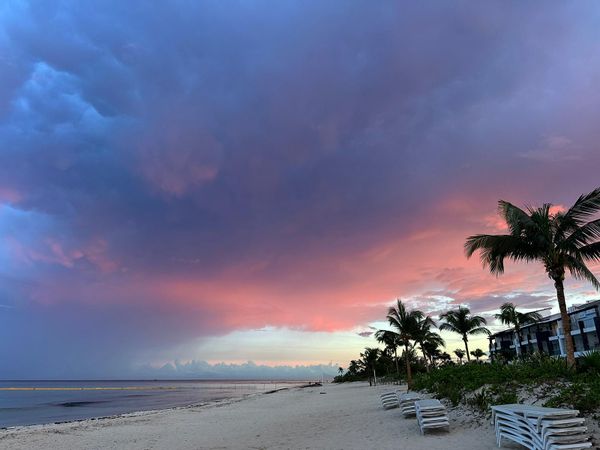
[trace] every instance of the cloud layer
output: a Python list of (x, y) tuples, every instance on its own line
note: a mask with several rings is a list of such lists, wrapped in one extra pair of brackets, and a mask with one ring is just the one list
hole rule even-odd
[[(0, 13), (0, 358), (10, 362), (12, 376), (116, 372), (202, 339), (266, 327), (335, 333), (360, 327), (383, 316), (386, 302), (400, 295), (434, 313), (456, 303), (469, 303), (476, 310), (487, 311), (511, 296), (533, 305), (552, 299), (551, 286), (537, 267), (514, 267), (500, 280), (484, 274), (477, 261), (465, 261), (461, 247), (466, 234), (500, 230), (494, 207), (499, 197), (519, 203), (552, 202), (565, 205), (597, 185), (600, 60), (597, 55), (600, 15), (596, 3), (554, 4), (544, 8), (490, 1), (486, 4), (322, 2), (169, 2), (154, 4), (135, 2), (3, 2)], [(314, 352), (326, 361), (335, 358), (325, 344)], [(570, 282), (568, 287), (585, 296), (587, 288)], [(247, 347), (249, 360), (258, 348)], [(205, 357), (191, 352), (188, 359)]]

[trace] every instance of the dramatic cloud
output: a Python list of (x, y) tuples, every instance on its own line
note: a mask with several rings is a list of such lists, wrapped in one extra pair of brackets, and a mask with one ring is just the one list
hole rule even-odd
[[(538, 5), (496, 3), (373, 3), (337, 1), (154, 2), (60, 1), (6, 1), (0, 7), (0, 355), (11, 377), (126, 373), (133, 365), (165, 363), (175, 358), (215, 361), (197, 352), (203, 342), (266, 327), (328, 337), (315, 346), (311, 363), (339, 361), (338, 337), (343, 333), (353, 351), (366, 342), (355, 334), (383, 316), (389, 303), (399, 295), (435, 314), (461, 302), (486, 314), (508, 298), (534, 309), (553, 302), (552, 285), (538, 267), (513, 266), (499, 280), (482, 271), (478, 260), (466, 261), (461, 248), (467, 234), (503, 230), (494, 210), (499, 197), (519, 203), (551, 202), (564, 206), (597, 185), (600, 94), (599, 7), (593, 2)], [(589, 287), (569, 281), (567, 288), (579, 298), (590, 298)], [(262, 344), (240, 344), (249, 359), (256, 360)], [(270, 362), (296, 360), (284, 350)]]

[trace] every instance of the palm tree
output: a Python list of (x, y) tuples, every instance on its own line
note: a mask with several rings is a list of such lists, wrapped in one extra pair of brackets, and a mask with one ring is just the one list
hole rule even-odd
[(465, 351), (461, 349), (455, 349), (454, 352), (455, 356), (456, 355), (459, 360), (460, 364), (462, 364), (462, 360), (465, 355)]
[(364, 352), (360, 354), (361, 358), (360, 362), (367, 374), (369, 379), (370, 387), (374, 384), (376, 385), (376, 372), (375, 368), (380, 354), (380, 350), (376, 348), (365, 348)]
[(522, 354), (521, 341), (521, 326), (530, 323), (539, 321), (542, 317), (540, 313), (536, 312), (523, 312), (517, 311), (516, 306), (510, 302), (505, 302), (500, 308), (500, 313), (495, 315), (496, 319), (500, 320), (502, 324), (513, 326), (518, 342), (517, 348), (518, 350), (518, 354)]
[(349, 373), (352, 375), (358, 375), (361, 369), (361, 365), (359, 361), (353, 360), (351, 360), (348, 368), (347, 373)]
[(475, 357), (478, 362), (480, 361), (478, 360), (486, 354), (480, 349), (478, 348), (471, 352), (471, 355)]
[(424, 351), (424, 355), (429, 361), (431, 367), (435, 367), (435, 363), (436, 359), (440, 358), (441, 354), (442, 354), (439, 348), (441, 346), (437, 342), (433, 341), (424, 341), (422, 348), (423, 353)]
[(573, 366), (575, 361), (570, 319), (567, 310), (564, 289), (565, 274), (567, 269), (574, 278), (589, 281), (595, 289), (600, 289), (600, 282), (585, 264), (590, 261), (600, 261), (600, 219), (591, 220), (600, 210), (600, 187), (590, 193), (580, 196), (573, 206), (565, 212), (550, 213), (551, 204), (545, 204), (538, 208), (527, 207), (525, 211), (506, 201), (499, 201), (499, 212), (508, 225), (509, 234), (499, 235), (474, 235), (467, 238), (465, 248), (467, 258), (479, 250), (484, 267), (488, 267), (491, 273), (498, 275), (504, 273), (504, 262), (505, 258), (515, 261), (531, 262), (536, 261), (543, 263), (547, 276), (554, 281), (564, 332), (568, 365)]
[(407, 376), (407, 383), (409, 391), (412, 386), (412, 375), (410, 359), (410, 353), (411, 343), (415, 338), (419, 331), (419, 322), (424, 319), (425, 315), (419, 310), (408, 311), (405, 306), (399, 298), (396, 306), (389, 307), (387, 318), (390, 325), (394, 328), (399, 340), (404, 347)]
[(392, 331), (386, 330), (378, 330), (375, 334), (376, 341), (383, 343), (386, 347), (386, 349), (393, 353), (396, 369), (398, 375), (400, 374), (398, 362), (397, 351), (397, 347), (401, 345), (400, 339), (398, 334)]
[(430, 370), (430, 364), (433, 364), (426, 349), (426, 345), (430, 348), (435, 347), (445, 346), (445, 342), (441, 336), (431, 330), (431, 326), (435, 326), (435, 322), (429, 316), (425, 316), (417, 322), (417, 327), (416, 332), (413, 338), (419, 345), (424, 358), (427, 360), (429, 359), (429, 364), (426, 364), (426, 369), (428, 373)]
[(470, 361), (468, 345), (468, 335), (486, 334), (489, 335), (490, 333), (488, 329), (483, 326), (487, 323), (485, 318), (470, 314), (470, 309), (462, 306), (455, 310), (452, 310), (440, 315), (440, 320), (446, 321), (440, 325), (438, 329), (454, 332), (461, 335), (465, 346), (467, 360)]
[(451, 361), (451, 356), (446, 352), (442, 352), (439, 356), (439, 358), (442, 362), (444, 364), (450, 363)]
[(344, 369), (341, 367), (339, 367), (338, 370), (339, 375), (341, 376), (343, 375)]

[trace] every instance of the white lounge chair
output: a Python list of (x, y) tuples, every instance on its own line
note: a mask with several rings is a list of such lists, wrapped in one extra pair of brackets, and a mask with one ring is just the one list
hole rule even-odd
[(405, 393), (400, 391), (396, 391), (398, 400), (402, 413), (405, 417), (412, 416), (416, 415), (415, 406), (415, 401), (421, 400), (421, 396), (419, 394), (408, 392), (410, 393)]
[(424, 400), (418, 400), (414, 402), (417, 419), (421, 433), (423, 435), (426, 429), (441, 428), (445, 428), (449, 429), (449, 420), (444, 406), (438, 399), (426, 399)]
[(382, 393), (380, 396), (381, 402), (384, 409), (391, 409), (399, 407), (399, 404), (398, 399), (395, 392), (389, 392), (385, 393)]

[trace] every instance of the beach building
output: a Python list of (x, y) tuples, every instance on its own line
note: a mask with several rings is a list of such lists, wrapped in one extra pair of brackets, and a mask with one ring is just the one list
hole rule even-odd
[[(501, 355), (505, 357), (510, 357), (535, 353), (542, 353), (554, 356), (566, 356), (566, 350), (562, 322), (560, 314), (553, 314), (543, 317), (540, 321), (523, 325), (520, 330), (519, 337), (513, 328), (489, 335), (489, 354), (491, 358)], [(600, 350), (600, 299), (567, 308), (571, 321), (571, 333), (574, 343), (576, 357), (590, 350)]]

